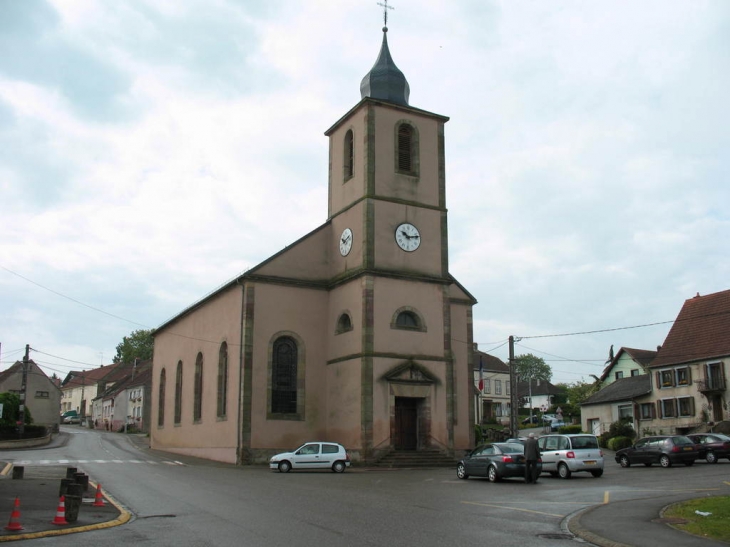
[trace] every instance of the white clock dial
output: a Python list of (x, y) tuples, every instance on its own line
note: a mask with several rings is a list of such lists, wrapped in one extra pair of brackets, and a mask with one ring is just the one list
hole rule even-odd
[(404, 250), (409, 252), (414, 251), (419, 247), (421, 240), (420, 234), (417, 228), (413, 225), (409, 223), (403, 223), (396, 228), (395, 237), (397, 244)]
[(348, 255), (351, 249), (352, 245), (352, 240), (353, 236), (352, 232), (350, 228), (346, 228), (342, 233), (339, 243), (339, 249), (342, 256)]

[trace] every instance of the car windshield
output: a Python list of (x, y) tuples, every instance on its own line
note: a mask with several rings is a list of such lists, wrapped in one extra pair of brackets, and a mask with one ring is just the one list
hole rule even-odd
[(504, 453), (524, 453), (524, 447), (522, 444), (514, 443), (505, 443), (501, 444), (498, 444), (499, 449)]

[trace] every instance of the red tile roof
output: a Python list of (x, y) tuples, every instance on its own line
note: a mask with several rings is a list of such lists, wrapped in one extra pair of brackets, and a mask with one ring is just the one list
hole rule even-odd
[(702, 296), (696, 296), (685, 301), (683, 306), (655, 359), (650, 364), (651, 368), (663, 366), (687, 363), (693, 361), (730, 356), (730, 290)]

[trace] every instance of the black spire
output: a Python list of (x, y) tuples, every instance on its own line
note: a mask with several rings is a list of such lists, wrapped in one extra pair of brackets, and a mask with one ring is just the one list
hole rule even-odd
[(384, 19), (386, 26), (383, 27), (383, 40), (379, 56), (369, 73), (362, 79), (360, 87), (361, 93), (361, 98), (369, 97), (403, 105), (408, 105), (410, 89), (405, 77), (395, 64), (389, 50), (387, 40), (387, 9), (394, 9), (388, 5), (386, 0), (385, 4), (381, 4), (384, 8)]

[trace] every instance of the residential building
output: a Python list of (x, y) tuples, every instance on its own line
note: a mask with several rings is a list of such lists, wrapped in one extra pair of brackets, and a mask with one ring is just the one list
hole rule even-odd
[(151, 379), (151, 360), (147, 360), (124, 365), (116, 370), (114, 376), (108, 379), (107, 388), (93, 400), (93, 419), (94, 427), (114, 431), (127, 430), (131, 426), (140, 431), (148, 431), (149, 418)]
[[(518, 399), (522, 408), (529, 408), (538, 409), (544, 412), (551, 408), (554, 404), (556, 396), (560, 394), (561, 390), (548, 381), (534, 379), (530, 381), (519, 381), (517, 385), (518, 393)], [(566, 421), (569, 418), (565, 416)]]
[[(33, 360), (28, 359), (26, 371), (25, 406), (29, 410), (35, 425), (44, 425), (56, 430), (59, 423), (60, 411), (61, 391), (53, 380), (48, 377), (45, 373)], [(0, 372), (0, 392), (21, 393), (23, 381), (23, 361), (17, 361), (5, 371)]]
[(92, 412), (91, 401), (105, 388), (106, 382), (104, 379), (110, 375), (118, 368), (119, 364), (111, 364), (84, 371), (70, 371), (62, 382), (61, 387), (62, 394), (61, 405), (61, 413), (70, 410), (76, 410), (82, 418), (82, 424), (86, 418), (92, 416)]
[[(613, 386), (609, 385), (588, 399), (581, 407), (582, 423), (585, 428), (602, 432), (607, 430), (611, 422), (623, 417), (630, 417), (639, 435), (656, 434), (682, 434), (711, 427), (730, 419), (726, 372), (730, 356), (730, 290), (686, 299), (664, 342), (647, 368), (647, 378), (629, 383), (623, 378), (620, 385), (609, 391)], [(651, 390), (644, 392), (648, 380)]]
[(374, 461), (394, 450), (439, 451), (453, 455), (471, 447), (474, 437), (472, 307), (477, 301), (450, 275), (445, 179), (445, 124), (449, 118), (408, 105), (410, 86), (393, 61), (385, 28), (378, 60), (360, 84), (361, 100), (324, 133), (329, 138), (328, 217), (325, 223), (160, 326), (154, 333), (151, 448), (234, 463), (264, 462), (272, 455), (312, 439), (336, 441), (347, 447), (354, 461)]
[(475, 423), (491, 423), (495, 422), (505, 425), (509, 425), (510, 407), (510, 375), (508, 365), (496, 357), (479, 351), (475, 343), (472, 363), (474, 371), (475, 401)]
[(622, 347), (615, 356), (607, 365), (602, 374), (599, 380), (602, 389), (616, 380), (646, 374), (648, 366), (652, 360), (656, 357), (657, 351), (629, 348)]

